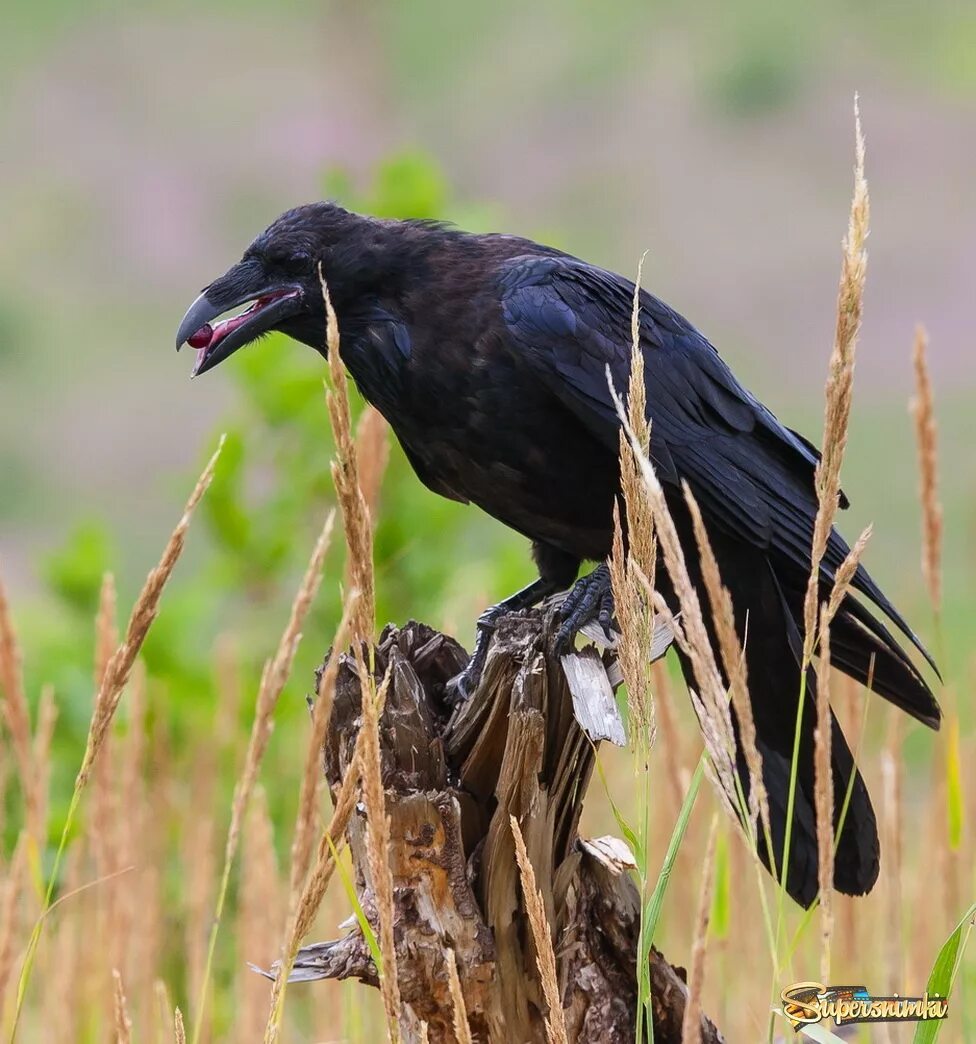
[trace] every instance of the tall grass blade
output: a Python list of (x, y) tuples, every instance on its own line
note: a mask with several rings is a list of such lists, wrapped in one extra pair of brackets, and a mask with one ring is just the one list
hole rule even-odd
[[(969, 908), (945, 941), (938, 954), (932, 968), (927, 984), (926, 989), (930, 996), (938, 995), (944, 998), (949, 998), (976, 918), (976, 902)], [(927, 1021), (918, 1023), (913, 1040), (913, 1044), (935, 1044), (944, 1021)]]

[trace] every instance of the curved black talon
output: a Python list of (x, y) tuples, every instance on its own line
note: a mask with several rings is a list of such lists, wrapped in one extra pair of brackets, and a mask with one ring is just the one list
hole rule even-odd
[(486, 660), (492, 633), (495, 628), (495, 622), (505, 610), (500, 606), (493, 606), (486, 610), (478, 620), (474, 651), (468, 663), (462, 672), (447, 682), (446, 689), (446, 699), (451, 706), (469, 699), (479, 684)]
[(492, 634), (499, 618), (507, 613), (525, 609), (557, 590), (552, 581), (540, 578), (501, 602), (486, 609), (478, 620), (474, 652), (469, 662), (462, 672), (446, 684), (446, 700), (453, 705), (469, 699), (479, 684), (486, 660)]
[(614, 609), (614, 604), (610, 578), (609, 567), (603, 563), (587, 575), (578, 579), (558, 610), (563, 620), (555, 640), (555, 648), (558, 653), (567, 651), (578, 631), (592, 620), (596, 619), (608, 640), (612, 642), (611, 625)]

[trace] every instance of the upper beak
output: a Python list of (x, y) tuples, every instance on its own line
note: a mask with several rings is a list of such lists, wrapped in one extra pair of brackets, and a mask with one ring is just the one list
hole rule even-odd
[(219, 316), (223, 310), (214, 306), (204, 292), (190, 305), (182, 320), (176, 335), (176, 349), (178, 352), (191, 336), (211, 321)]
[[(179, 326), (176, 337), (177, 351), (188, 341), (199, 352), (192, 376), (201, 374), (214, 367), (239, 349), (299, 310), (303, 293), (300, 285), (269, 282), (262, 267), (256, 261), (245, 261), (235, 266), (211, 285), (191, 304)], [(250, 302), (250, 308), (211, 327), (213, 321), (229, 310)]]

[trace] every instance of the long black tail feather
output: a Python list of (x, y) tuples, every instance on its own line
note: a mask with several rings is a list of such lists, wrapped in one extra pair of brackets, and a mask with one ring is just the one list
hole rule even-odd
[[(805, 578), (787, 573), (764, 553), (718, 533), (710, 534), (722, 578), (735, 606), (737, 629), (744, 643), (750, 697), (770, 809), (772, 853), (761, 838), (757, 851), (765, 864), (778, 878), (783, 861), (802, 654), (802, 619)], [(870, 681), (875, 692), (931, 727), (937, 728), (941, 717), (937, 702), (921, 674), (884, 625), (850, 594), (844, 601), (831, 627), (832, 665), (863, 683)], [(870, 890), (878, 877), (880, 857), (877, 823), (868, 792), (838, 723), (832, 714), (832, 759), (835, 837), (847, 790), (851, 793), (835, 854), (834, 887), (845, 894), (858, 895)], [(802, 712), (786, 890), (800, 905), (810, 906), (818, 893), (818, 856), (815, 805), (814, 742), (817, 685), (813, 670), (808, 668)], [(682, 507), (671, 505), (692, 578), (701, 593), (707, 624), (711, 624), (688, 521)], [(748, 796), (748, 774), (741, 750), (736, 763), (744, 791)], [(682, 666), (690, 686), (695, 684), (692, 666), (682, 656)], [(664, 594), (673, 603), (673, 591)]]

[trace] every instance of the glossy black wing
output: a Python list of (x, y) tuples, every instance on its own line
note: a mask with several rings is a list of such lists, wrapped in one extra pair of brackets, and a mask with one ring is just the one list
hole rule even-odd
[[(684, 318), (644, 290), (640, 296), (640, 333), (651, 434), (650, 455), (661, 482), (674, 490), (687, 480), (708, 522), (805, 572), (808, 568), (817, 503), (813, 481), (817, 449), (787, 428), (738, 382), (712, 345)], [(502, 311), (512, 347), (571, 411), (613, 452), (617, 452), (619, 425), (607, 381), (608, 366), (617, 392), (624, 395), (629, 384), (633, 282), (571, 258), (526, 256), (509, 260), (501, 270)], [(905, 621), (863, 568), (859, 568), (852, 585), (876, 603), (927, 656)], [(850, 548), (836, 530), (831, 534), (822, 566), (823, 579), (829, 582)]]

